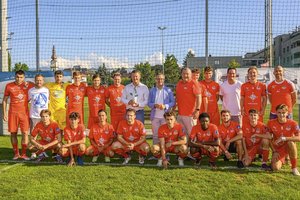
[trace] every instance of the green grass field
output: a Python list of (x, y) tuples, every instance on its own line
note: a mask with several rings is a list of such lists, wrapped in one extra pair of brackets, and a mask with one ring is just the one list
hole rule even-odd
[[(156, 160), (146, 161), (146, 166), (139, 166), (136, 153), (128, 166), (121, 166), (123, 160), (119, 157), (115, 157), (110, 165), (104, 164), (104, 158), (101, 156), (96, 164), (90, 164), (91, 158), (84, 158), (86, 166), (81, 167), (77, 166), (69, 169), (66, 165), (60, 165), (56, 164), (49, 158), (37, 165), (34, 161), (24, 162), (11, 162), (13, 155), (11, 148), (9, 136), (0, 136), (0, 199), (116, 199), (300, 199), (300, 178), (292, 175), (289, 165), (285, 165), (279, 173), (267, 172), (260, 170), (261, 162), (255, 162), (251, 167), (244, 169), (236, 169), (236, 160), (225, 162), (220, 157), (217, 162), (218, 170), (211, 170), (208, 166), (208, 160), (204, 159), (201, 166), (196, 168), (191, 161), (185, 161), (185, 167), (179, 168), (175, 156), (171, 154), (171, 167), (167, 170), (163, 170), (155, 166)], [(294, 119), (298, 119), (298, 110), (295, 109), (295, 114)], [(298, 153), (300, 153), (300, 146), (298, 143)]]

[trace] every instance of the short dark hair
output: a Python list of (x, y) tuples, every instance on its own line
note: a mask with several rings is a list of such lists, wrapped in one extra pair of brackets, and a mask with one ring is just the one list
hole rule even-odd
[(92, 76), (92, 80), (97, 79), (95, 78), (100, 78), (101, 81), (101, 79), (100, 74), (97, 73)]
[(222, 115), (224, 113), (229, 113), (231, 116), (231, 112), (228, 110), (223, 110), (219, 113)]
[(102, 112), (104, 112), (107, 116), (107, 112), (105, 110), (101, 109), (98, 111), (98, 115)]
[(250, 114), (259, 114), (258, 110), (254, 109), (251, 109), (247, 112)]
[(43, 77), (43, 78), (45, 77), (41, 74), (36, 74), (35, 76), (35, 80), (37, 77)]
[(47, 109), (43, 109), (42, 111), (41, 109), (40, 116), (41, 117), (43, 116), (41, 115), (45, 113), (48, 114), (50, 117), (51, 115), (51, 111)]
[(80, 114), (77, 112), (72, 112), (71, 114), (70, 112), (69, 119), (80, 119)]
[(79, 71), (74, 71), (72, 75), (74, 76), (72, 77), (76, 76), (80, 76), (81, 74), (81, 72)]
[(121, 73), (117, 72), (113, 74), (113, 78), (117, 76), (120, 76), (121, 78)]
[(141, 71), (139, 70), (134, 70), (130, 73), (132, 74), (139, 73), (141, 76)]
[(130, 112), (134, 112), (135, 115), (136, 113), (136, 111), (134, 109), (130, 108), (129, 107), (126, 111), (126, 113)]
[(55, 77), (57, 75), (62, 75), (63, 76), (64, 75), (62, 70), (56, 70), (54, 73)]
[(192, 73), (200, 73), (200, 69), (198, 68), (194, 68), (193, 70), (192, 68)]
[(209, 118), (210, 120), (210, 117), (208, 113), (203, 112), (203, 114), (202, 112), (199, 116), (199, 120), (201, 120), (203, 118)]
[(227, 70), (227, 74), (228, 74), (230, 70), (235, 70), (236, 73), (237, 71), (237, 69), (233, 67), (229, 67)]
[(282, 109), (286, 111), (287, 113), (288, 109), (288, 106), (285, 104), (280, 104), (276, 106), (276, 111), (280, 109)]
[(208, 72), (213, 71), (213, 68), (211, 66), (207, 66), (204, 68), (204, 72)]
[(25, 72), (22, 70), (17, 70), (15, 73), (15, 75), (25, 75)]
[(165, 120), (167, 117), (171, 117), (172, 116), (176, 117), (176, 116), (175, 112), (172, 111), (166, 112), (165, 111), (164, 116)]

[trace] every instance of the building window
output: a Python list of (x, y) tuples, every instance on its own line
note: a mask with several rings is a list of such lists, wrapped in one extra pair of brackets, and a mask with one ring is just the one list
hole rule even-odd
[(216, 65), (220, 65), (220, 60), (215, 60), (214, 63)]
[(298, 52), (294, 54), (294, 59), (300, 58), (300, 52)]
[(287, 52), (289, 52), (289, 46), (287, 46)]
[(285, 48), (283, 48), (283, 53), (285, 53)]

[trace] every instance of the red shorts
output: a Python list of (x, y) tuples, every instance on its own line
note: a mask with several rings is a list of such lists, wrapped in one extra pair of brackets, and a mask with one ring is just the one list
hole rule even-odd
[[(80, 151), (79, 149), (79, 145), (76, 145), (72, 147), (73, 153), (73, 155), (78, 156), (80, 156), (84, 155), (85, 152)], [(66, 153), (61, 156), (65, 157), (69, 157), (70, 156), (70, 152), (68, 147), (67, 149), (68, 149)]]
[(210, 121), (211, 123), (216, 125), (217, 126), (221, 125), (220, 124), (220, 115), (219, 111), (212, 113), (208, 112), (208, 113), (210, 117)]
[(111, 123), (115, 131), (117, 130), (119, 122), (125, 119), (125, 113), (120, 115), (121, 114), (112, 114), (112, 111), (111, 114)]
[(21, 132), (24, 133), (24, 132), (28, 132), (30, 128), (29, 117), (27, 113), (21, 113), (9, 112), (8, 117), (8, 131), (11, 133), (16, 133), (18, 132), (18, 128), (20, 125)]
[(99, 118), (97, 117), (92, 117), (90, 116), (88, 120), (88, 129), (90, 129), (94, 123), (98, 123), (99, 122)]
[(97, 156), (102, 153), (103, 155), (104, 153), (104, 155), (109, 157), (110, 154), (109, 153), (111, 150), (111, 146), (109, 146), (101, 151), (100, 153), (98, 149), (98, 148), (92, 145), (91, 144), (91, 148), (93, 149), (93, 156)]
[(247, 146), (248, 155), (252, 161), (255, 157), (257, 155), (255, 154), (260, 154), (262, 153), (261, 144), (259, 143), (255, 145), (248, 148)]
[[(141, 150), (140, 146), (141, 148), (141, 146), (146, 144), (149, 145), (147, 142), (143, 142), (143, 143), (137, 146), (134, 146), (134, 147), (133, 151), (135, 151), (140, 154), (142, 155), (146, 155), (147, 153)], [(123, 146), (123, 149), (126, 151), (124, 152), (129, 152), (130, 150), (126, 147)]]
[(279, 160), (283, 163), (285, 163), (285, 158), (289, 155), (288, 148), (289, 150), (288, 145), (286, 142), (285, 144), (281, 146), (276, 148), (275, 151), (277, 151), (279, 155), (278, 160)]

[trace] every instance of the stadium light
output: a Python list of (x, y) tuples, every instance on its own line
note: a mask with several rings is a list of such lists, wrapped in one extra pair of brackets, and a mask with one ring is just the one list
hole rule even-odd
[(164, 75), (164, 33), (163, 35), (164, 30), (168, 27), (163, 26), (159, 26), (158, 28), (161, 32), (161, 38), (162, 52), (162, 72)]

